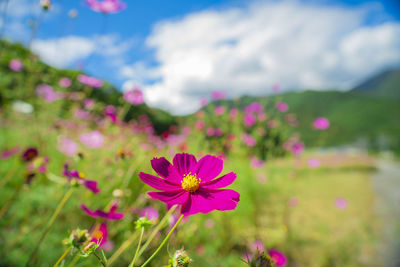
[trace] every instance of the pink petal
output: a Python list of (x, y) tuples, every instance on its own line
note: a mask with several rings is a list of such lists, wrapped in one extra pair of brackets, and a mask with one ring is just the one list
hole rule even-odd
[(177, 183), (179, 184), (182, 178), (177, 171), (170, 162), (163, 157), (159, 158), (154, 158), (151, 161), (152, 168), (156, 171), (157, 174), (173, 183)]
[(210, 181), (205, 183), (201, 183), (200, 185), (202, 188), (206, 188), (215, 189), (222, 188), (228, 186), (233, 183), (236, 178), (236, 174), (233, 172), (231, 172), (221, 177)]
[(139, 172), (139, 177), (143, 182), (156, 189), (166, 191), (170, 191), (180, 189), (180, 187), (179, 186), (168, 181), (157, 177), (152, 175), (141, 172), (140, 174)]
[(191, 172), (193, 172), (197, 162), (195, 157), (193, 155), (185, 153), (180, 153), (182, 154), (176, 154), (173, 160), (173, 165), (176, 169), (177, 171), (180, 175), (182, 177)]
[(218, 176), (221, 172), (223, 168), (223, 161), (215, 156), (207, 155), (203, 157), (202, 157), (197, 164), (195, 172), (197, 173), (197, 177), (203, 182), (207, 182), (213, 179)]
[(167, 204), (168, 208), (172, 207), (174, 205), (178, 205), (183, 204), (187, 199), (187, 195), (188, 197), (189, 193), (183, 190), (176, 190), (174, 191), (154, 192), (150, 192), (148, 193), (151, 198), (159, 200)]

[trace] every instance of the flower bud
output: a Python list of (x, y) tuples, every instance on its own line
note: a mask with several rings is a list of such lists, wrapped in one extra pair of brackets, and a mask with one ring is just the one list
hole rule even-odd
[(41, 0), (40, 3), (41, 6), (43, 10), (47, 11), (48, 10), (51, 8), (51, 1), (49, 0)]

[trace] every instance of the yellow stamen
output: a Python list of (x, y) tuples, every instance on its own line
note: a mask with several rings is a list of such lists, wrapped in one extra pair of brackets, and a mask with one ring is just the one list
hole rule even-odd
[(201, 179), (198, 179), (196, 174), (192, 175), (194, 174), (189, 173), (183, 177), (183, 180), (181, 181), (182, 187), (185, 190), (192, 193), (197, 191), (199, 187), (199, 182), (200, 184)]
[(85, 179), (86, 175), (83, 173), (81, 172), (80, 171), (79, 176), (81, 179)]

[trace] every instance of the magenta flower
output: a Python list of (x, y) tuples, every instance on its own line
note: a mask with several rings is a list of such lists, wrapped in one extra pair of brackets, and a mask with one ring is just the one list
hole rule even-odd
[(227, 189), (220, 189), (232, 184), (236, 178), (236, 174), (231, 172), (219, 178), (215, 179), (221, 172), (223, 168), (223, 161), (215, 156), (207, 155), (203, 157), (198, 161), (193, 155), (184, 153), (180, 154), (176, 154), (172, 164), (164, 158), (154, 158), (151, 162), (152, 167), (161, 178), (141, 172), (138, 177), (145, 183), (156, 189), (161, 190), (161, 192), (149, 192), (150, 197), (157, 199), (167, 204), (168, 209), (177, 204), (181, 207), (181, 213), (186, 216), (200, 213), (208, 213), (214, 210), (220, 210), (222, 211), (235, 209), (240, 198), (240, 194), (233, 190)]
[(260, 168), (264, 166), (265, 162), (256, 158), (257, 157), (252, 157), (250, 161), (251, 168)]
[(247, 113), (262, 113), (264, 108), (263, 107), (260, 103), (256, 102), (252, 102), (252, 103), (244, 108), (244, 112)]
[(0, 157), (1, 160), (5, 160), (15, 155), (20, 152), (20, 147), (17, 146), (9, 149), (7, 149), (1, 152)]
[(213, 91), (212, 93), (212, 97), (214, 100), (218, 100), (225, 99), (226, 97), (226, 93), (222, 91)]
[(256, 145), (256, 140), (250, 135), (246, 133), (243, 133), (242, 135), (242, 139), (243, 143), (250, 147), (252, 147)]
[(277, 250), (269, 250), (269, 255), (272, 259), (274, 261), (275, 265), (279, 267), (281, 266), (285, 266), (287, 263), (287, 259), (285, 255), (281, 252)]
[(91, 180), (86, 179), (85, 175), (82, 173), (77, 172), (79, 171), (74, 170), (70, 171), (69, 168), (70, 167), (66, 164), (65, 163), (63, 174), (68, 180), (70, 182), (74, 181), (84, 186), (89, 190), (96, 194), (100, 192), (100, 189), (98, 189), (98, 185), (97, 181)]
[(104, 0), (100, 1), (96, 0), (86, 0), (86, 3), (90, 9), (96, 12), (107, 13), (117, 13), (125, 9), (126, 9), (126, 3), (123, 2), (119, 0)]
[(81, 204), (80, 206), (83, 211), (88, 215), (94, 218), (101, 218), (107, 220), (120, 220), (124, 218), (124, 213), (119, 213), (115, 211), (118, 209), (118, 202), (114, 202), (112, 206), (111, 207), (109, 212), (106, 212), (102, 210), (97, 210), (91, 211), (85, 204)]
[(159, 216), (158, 210), (154, 208), (149, 206), (141, 210), (140, 214), (138, 215), (141, 217), (145, 217), (149, 220), (154, 220), (154, 221), (158, 220)]
[(12, 71), (16, 72), (20, 72), (23, 68), (23, 64), (21, 60), (19, 59), (12, 59), (9, 63), (9, 67)]
[(76, 155), (77, 154), (79, 149), (79, 145), (71, 139), (66, 137), (61, 137), (58, 142), (58, 150), (64, 154), (71, 157)]
[(206, 134), (207, 136), (211, 136), (215, 135), (215, 129), (211, 127), (209, 127), (208, 129), (207, 127)]
[(313, 123), (313, 128), (319, 130), (325, 130), (329, 128), (330, 127), (330, 123), (328, 119), (323, 117), (318, 117), (320, 118), (316, 118)]
[(223, 132), (221, 128), (215, 128), (214, 135), (217, 137), (221, 137), (223, 134)]
[(103, 112), (103, 114), (107, 117), (111, 119), (112, 123), (116, 123), (117, 121), (116, 108), (113, 106), (111, 105), (107, 105), (109, 106), (106, 106)]
[(59, 80), (59, 85), (62, 87), (66, 88), (70, 87), (72, 83), (71, 79), (67, 78), (68, 77), (64, 77)]
[(304, 150), (305, 146), (304, 147), (304, 143), (300, 142), (296, 142), (292, 145), (291, 150), (293, 155), (296, 156), (300, 156)]
[(63, 97), (63, 93), (54, 91), (53, 88), (49, 85), (45, 84), (41, 84), (36, 87), (36, 92), (37, 96), (47, 102), (53, 102), (62, 98)]
[(83, 120), (89, 120), (91, 119), (91, 115), (90, 112), (86, 111), (82, 109), (79, 108), (75, 110), (74, 114), (75, 118)]
[(249, 247), (252, 252), (263, 251), (265, 251), (265, 247), (262, 241), (258, 240), (254, 241), (250, 246), (251, 247)]
[(335, 204), (336, 208), (341, 209), (341, 210), (346, 209), (348, 205), (348, 201), (344, 198), (338, 197), (340, 198), (336, 198), (335, 200)]
[(143, 95), (142, 91), (136, 88), (130, 90), (126, 92), (125, 92), (123, 96), (125, 101), (135, 106), (140, 104), (144, 103)]
[(251, 113), (245, 113), (245, 115), (243, 119), (244, 123), (244, 124), (246, 127), (250, 127), (254, 125), (256, 121), (256, 117)]
[(94, 242), (100, 245), (98, 246), (101, 247), (107, 242), (108, 238), (108, 228), (106, 223), (104, 222), (102, 223), (101, 223), (99, 227), (95, 229), (91, 232), (91, 238), (92, 236), (91, 242)]
[(321, 164), (319, 159), (317, 158), (309, 158), (307, 162), (308, 166), (311, 168), (316, 168), (320, 167), (320, 163)]
[(96, 149), (102, 147), (104, 143), (104, 136), (98, 131), (93, 131), (88, 133), (82, 134), (79, 136), (79, 140), (85, 145), (89, 148), (90, 148)]
[(283, 102), (278, 102), (276, 105), (276, 109), (281, 112), (285, 112), (288, 111), (289, 107), (287, 103)]
[(26, 162), (30, 162), (31, 161), (39, 155), (37, 154), (39, 154), (37, 149), (32, 147), (28, 148), (27, 148), (22, 155), (22, 160)]
[(78, 78), (77, 78), (80, 83), (90, 86), (94, 88), (99, 88), (103, 86), (103, 81), (99, 79), (82, 74), (78, 75)]
[(229, 111), (229, 115), (230, 119), (233, 119), (237, 117), (235, 116), (237, 116), (239, 112), (238, 109), (234, 108), (233, 108)]
[(214, 111), (214, 114), (220, 116), (218, 115), (223, 115), (225, 112), (225, 107), (223, 106), (217, 106)]
[(88, 110), (90, 110), (94, 108), (95, 106), (95, 100), (94, 100), (90, 98), (87, 98), (83, 100), (83, 107)]

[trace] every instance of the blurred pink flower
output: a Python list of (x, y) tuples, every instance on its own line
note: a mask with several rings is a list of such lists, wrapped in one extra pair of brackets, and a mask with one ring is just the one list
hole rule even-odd
[(274, 84), (272, 88), (274, 92), (277, 92), (281, 90), (281, 88), (279, 84)]
[(94, 100), (90, 98), (85, 98), (87, 99), (84, 99), (83, 103), (83, 107), (88, 110), (92, 110), (95, 106), (95, 102)]
[(211, 127), (209, 127), (208, 129), (207, 127), (206, 134), (207, 136), (211, 136), (215, 135), (215, 129)]
[(235, 117), (237, 116), (239, 112), (238, 109), (234, 108), (233, 108), (229, 111), (229, 115), (231, 119), (237, 118)]
[(88, 112), (82, 109), (77, 109), (74, 114), (75, 118), (83, 120), (90, 120), (91, 116), (90, 112)]
[(256, 140), (250, 135), (246, 133), (243, 133), (242, 135), (242, 139), (243, 143), (247, 145), (248, 146), (252, 147), (256, 145)]
[(268, 129), (269, 128), (271, 128), (272, 129), (277, 127), (278, 126), (278, 122), (275, 120), (271, 120), (267, 122)]
[(159, 216), (158, 210), (150, 206), (148, 206), (141, 210), (139, 217), (145, 217), (149, 220), (154, 220), (154, 221), (158, 220)]
[(85, 145), (90, 148), (94, 148), (94, 149), (102, 147), (104, 143), (104, 136), (98, 131), (93, 131), (88, 133), (82, 134), (79, 136), (79, 140)]
[(104, 222), (92, 231), (91, 232), (91, 238), (92, 236), (91, 242), (94, 242), (99, 244), (99, 247), (104, 247), (108, 240), (108, 228), (106, 223)]
[(23, 64), (21, 60), (14, 58), (16, 59), (12, 59), (9, 63), (9, 67), (12, 71), (16, 72), (20, 72), (23, 68)]
[(82, 74), (78, 75), (78, 78), (77, 78), (80, 83), (90, 86), (94, 88), (99, 88), (103, 86), (103, 81), (99, 79)]
[(257, 157), (252, 157), (250, 161), (250, 164), (251, 168), (259, 168), (264, 166), (265, 162), (256, 158)]
[(341, 210), (346, 209), (348, 206), (348, 201), (344, 198), (340, 197), (335, 199), (335, 204), (336, 208), (340, 209)]
[(252, 102), (252, 103), (244, 108), (244, 112), (247, 113), (262, 113), (264, 108), (263, 107), (260, 103), (256, 102)]
[(323, 117), (318, 117), (320, 118), (316, 118), (313, 123), (313, 128), (319, 130), (325, 130), (329, 128), (330, 127), (330, 123), (328, 119)]
[(288, 111), (289, 107), (287, 103), (283, 102), (278, 102), (276, 105), (276, 109), (281, 112), (285, 112)]
[(251, 113), (246, 113), (244, 116), (243, 120), (246, 127), (250, 127), (254, 125), (256, 121), (256, 117)]
[(291, 150), (293, 155), (296, 156), (300, 156), (304, 150), (305, 146), (304, 147), (304, 143), (300, 142), (296, 142), (292, 145)]
[(264, 113), (259, 113), (257, 117), (258, 121), (260, 121), (261, 122), (266, 120), (267, 119), (267, 115)]
[(195, 129), (200, 130), (202, 130), (204, 128), (205, 124), (205, 122), (201, 120), (197, 121), (195, 123)]
[(208, 101), (206, 98), (202, 98), (200, 101), (200, 105), (203, 107), (207, 105)]
[(124, 95), (124, 100), (129, 103), (133, 105), (138, 105), (144, 103), (143, 95), (142, 91), (136, 88), (130, 90), (125, 92)]
[(289, 199), (289, 205), (290, 207), (294, 207), (298, 205), (298, 199), (294, 197), (293, 197)]
[(259, 252), (265, 251), (265, 247), (262, 241), (258, 240), (255, 241), (249, 246), (250, 250), (254, 253), (254, 252), (261, 251)]
[(70, 87), (72, 83), (71, 79), (67, 78), (68, 77), (64, 77), (59, 80), (59, 85), (62, 87), (66, 88)]
[(217, 106), (214, 111), (214, 114), (217, 115), (223, 115), (225, 112), (225, 107), (223, 106)]
[(116, 113), (116, 109), (115, 107), (111, 105), (107, 105), (104, 109), (103, 112), (104, 116), (108, 117), (112, 122), (112, 123), (116, 123), (118, 118), (117, 117)]
[(221, 128), (215, 128), (214, 135), (217, 137), (219, 137), (223, 135), (223, 132)]
[(320, 167), (320, 160), (317, 158), (309, 158), (307, 162), (308, 166), (311, 168), (316, 168)]
[(99, 218), (107, 220), (120, 220), (124, 218), (124, 213), (120, 213), (116, 212), (119, 203), (116, 200), (112, 205), (108, 213), (102, 210), (96, 209), (98, 210), (90, 210), (85, 204), (81, 204), (80, 206), (83, 211), (88, 215), (93, 218)]
[(63, 98), (63, 93), (54, 91), (52, 87), (49, 85), (45, 84), (41, 84), (36, 87), (36, 92), (37, 96), (47, 102), (53, 102), (62, 98)]
[(5, 160), (13, 156), (14, 155), (16, 155), (21, 150), (19, 146), (18, 146), (8, 149), (2, 151), (0, 155), (0, 159), (3, 160)]
[(117, 13), (125, 9), (126, 9), (126, 3), (123, 2), (119, 0), (101, 0), (103, 1), (95, 0), (86, 0), (86, 3), (90, 9), (96, 12), (109, 13)]
[(226, 97), (226, 92), (220, 91), (213, 91), (212, 93), (212, 97), (214, 100), (218, 100), (225, 99)]
[(281, 266), (285, 266), (287, 263), (287, 259), (285, 255), (281, 252), (277, 250), (269, 250), (269, 255), (272, 259), (274, 261), (275, 265), (279, 267)]
[(206, 228), (213, 228), (214, 226), (214, 220), (212, 219), (207, 219), (204, 224)]
[(64, 154), (71, 157), (76, 155), (77, 154), (79, 149), (79, 145), (71, 139), (66, 137), (60, 137), (58, 143), (58, 150)]
[(256, 176), (258, 177), (256, 178), (259, 183), (261, 184), (265, 184), (267, 180), (267, 178), (263, 175), (258, 175), (260, 176)]

